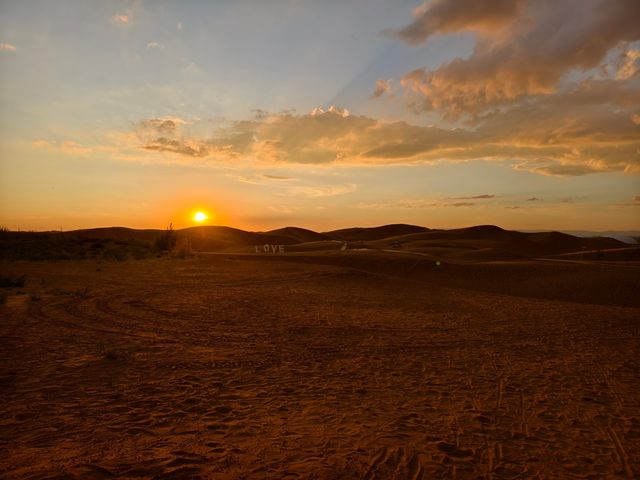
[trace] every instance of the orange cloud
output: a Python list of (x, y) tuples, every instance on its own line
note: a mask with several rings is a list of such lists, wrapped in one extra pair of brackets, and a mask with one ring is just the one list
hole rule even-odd
[(443, 34), (465, 30), (480, 30), (487, 33), (492, 33), (514, 21), (521, 12), (526, 1), (522, 0), (434, 0), (417, 9), (414, 13), (414, 21), (402, 29), (388, 31), (393, 35), (409, 43), (414, 44), (422, 43), (434, 34)]
[[(400, 83), (409, 95), (412, 108), (417, 111), (430, 110), (440, 111), (449, 119), (454, 120), (466, 115), (474, 116), (530, 95), (551, 94), (557, 91), (560, 80), (572, 70), (588, 70), (598, 66), (608, 52), (620, 44), (640, 39), (640, 2), (633, 0), (594, 0), (590, 1), (568, 0), (560, 2), (506, 1), (437, 0), (429, 4), (413, 23), (396, 33), (398, 37), (414, 45), (435, 34), (471, 30), (477, 33), (476, 46), (470, 58), (457, 58), (433, 70), (418, 69), (404, 75)], [(635, 53), (631, 53), (618, 73), (621, 79), (629, 78), (635, 70)], [(496, 26), (506, 27), (497, 36), (494, 30)]]
[(35, 148), (45, 150), (51, 152), (59, 152), (72, 155), (87, 155), (92, 153), (92, 149), (73, 141), (64, 141), (61, 143), (54, 141), (38, 140), (31, 143)]
[(131, 16), (128, 14), (115, 14), (111, 17), (111, 21), (115, 24), (124, 25), (128, 25), (131, 21)]
[(630, 49), (625, 51), (623, 56), (621, 57), (616, 74), (616, 78), (624, 80), (629, 78), (633, 76), (637, 73), (639, 69), (640, 55), (640, 50), (636, 49)]
[(515, 168), (547, 175), (580, 175), (599, 172), (622, 171), (629, 173), (640, 171), (640, 138), (637, 125), (630, 119), (640, 103), (640, 91), (627, 81), (607, 80), (590, 80), (577, 84), (562, 94), (538, 97), (514, 104), (510, 109), (497, 115), (485, 115), (475, 128), (451, 128), (414, 126), (403, 122), (385, 123), (365, 116), (349, 115), (337, 108), (300, 115), (291, 113), (269, 114), (264, 112), (248, 120), (237, 121), (216, 130), (208, 138), (192, 134), (187, 127), (198, 128), (179, 119), (155, 118), (138, 123), (135, 135), (139, 148), (149, 151), (209, 161), (235, 162), (244, 161), (258, 165), (399, 164), (478, 160), (511, 162)]
[(392, 81), (390, 80), (379, 79), (376, 83), (376, 86), (371, 98), (377, 98), (381, 96), (386, 93), (390, 92), (392, 87)]

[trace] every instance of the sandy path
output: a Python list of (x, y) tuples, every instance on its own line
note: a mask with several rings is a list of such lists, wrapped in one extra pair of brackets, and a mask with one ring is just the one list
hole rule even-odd
[(0, 475), (4, 478), (461, 478), (633, 478), (640, 475), (640, 341), (638, 309), (530, 299), (444, 287), (432, 282), (404, 281), (340, 267), (291, 263), (239, 261), (220, 256), (184, 261), (148, 261), (123, 264), (70, 264), (26, 264), (11, 267), (29, 274), (27, 290), (39, 296), (15, 295), (2, 309), (0, 391), (3, 409), (0, 425)]

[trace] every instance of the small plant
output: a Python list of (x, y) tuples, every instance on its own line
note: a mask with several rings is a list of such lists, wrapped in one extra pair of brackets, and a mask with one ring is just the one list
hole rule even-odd
[(175, 234), (172, 223), (170, 223), (165, 232), (161, 236), (157, 238), (154, 244), (155, 248), (161, 252), (165, 252), (173, 250), (176, 244), (176, 239)]

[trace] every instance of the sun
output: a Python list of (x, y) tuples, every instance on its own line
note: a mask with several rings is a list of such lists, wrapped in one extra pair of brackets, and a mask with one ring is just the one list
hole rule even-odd
[(200, 211), (199, 211), (197, 212), (196, 212), (193, 218), (196, 222), (202, 222), (208, 218), (208, 216), (204, 213)]

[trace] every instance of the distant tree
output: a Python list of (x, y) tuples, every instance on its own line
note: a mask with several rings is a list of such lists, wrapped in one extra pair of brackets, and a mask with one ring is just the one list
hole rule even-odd
[(172, 223), (170, 223), (165, 232), (162, 233), (155, 241), (154, 245), (157, 250), (164, 251), (171, 251), (175, 247), (177, 239), (176, 240), (175, 234)]

